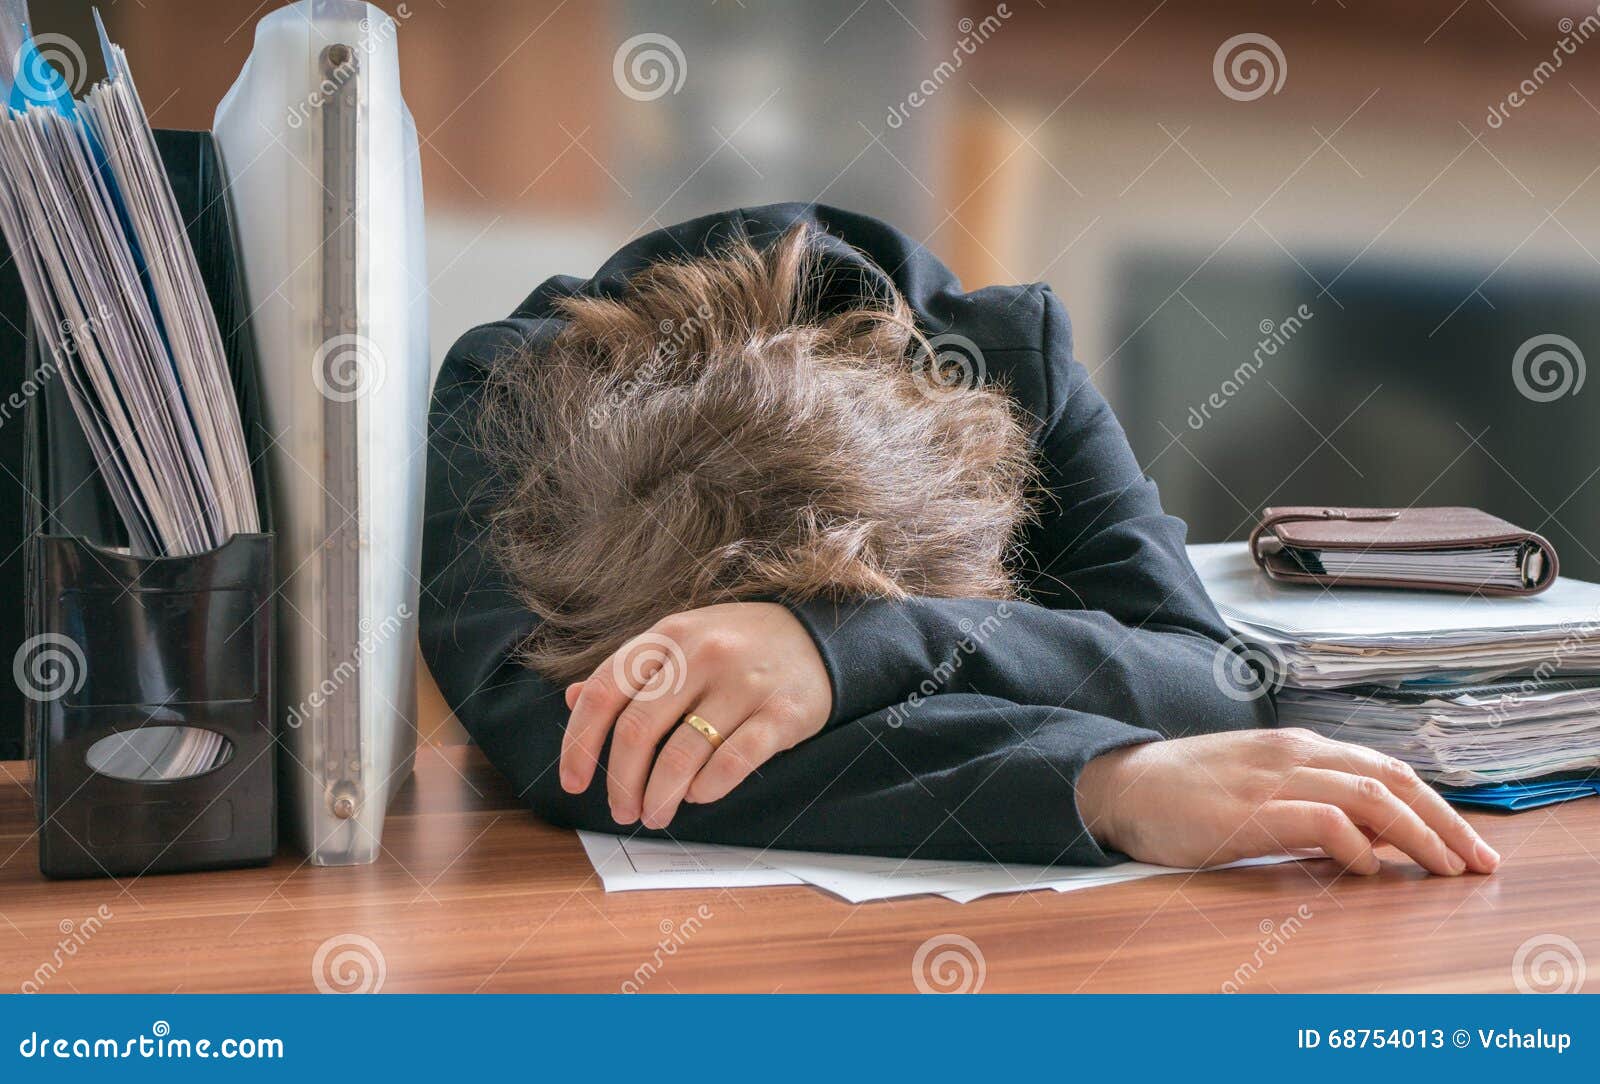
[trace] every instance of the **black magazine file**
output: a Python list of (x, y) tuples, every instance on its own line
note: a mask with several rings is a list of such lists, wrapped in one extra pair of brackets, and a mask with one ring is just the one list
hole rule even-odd
[[(19, 275), (0, 238), (0, 660), (14, 660), (24, 640), (24, 606), (26, 515), (27, 502), (24, 464), (27, 363), (27, 307)], [(21, 760), (24, 756), (24, 701), (18, 682), (0, 680), (0, 760)]]
[[(30, 497), (25, 628), (36, 654), (56, 650), (55, 662), (24, 695), (30, 753), (34, 760), (41, 871), (49, 877), (132, 876), (266, 863), (276, 851), (276, 581), (255, 353), (242, 286), (229, 204), (214, 143), (208, 132), (162, 131), (155, 136), (223, 335), (252, 464), (263, 533), (239, 535), (206, 554), (149, 559), (116, 552), (126, 539), (65, 392), (30, 330), (27, 354), (37, 390), (28, 401), (25, 474)], [(205, 774), (169, 781), (135, 781), (99, 774), (84, 759), (92, 743), (114, 733), (155, 725), (203, 727), (231, 742), (231, 757)]]

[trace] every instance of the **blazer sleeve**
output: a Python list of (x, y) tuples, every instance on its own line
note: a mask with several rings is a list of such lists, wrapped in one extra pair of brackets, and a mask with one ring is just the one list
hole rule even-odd
[[(1086, 761), (1113, 748), (1156, 739), (1159, 734), (1107, 713), (951, 689), (933, 691), (912, 709), (865, 712), (777, 756), (723, 800), (705, 805), (685, 805), (664, 833), (631, 832), (729, 844), (903, 856), (1100, 865), (1113, 860), (1094, 841), (1075, 804), (1074, 781)], [(518, 662), (518, 648), (538, 622), (511, 594), (483, 543), (494, 474), (473, 433), (488, 358), (526, 341), (530, 321), (514, 321), (473, 330), (453, 348), (438, 378), (431, 415), (420, 619), (421, 649), (447, 700), (473, 739), (535, 812), (556, 825), (611, 832), (623, 831), (610, 818), (603, 775), (582, 795), (569, 795), (559, 787), (556, 764), (568, 715), (561, 690)], [(926, 635), (900, 623), (880, 625), (874, 634), (852, 624), (844, 634), (873, 649), (907, 684), (918, 680), (919, 659), (893, 642), (915, 634), (930, 659), (941, 636), (959, 634), (962, 615), (951, 608), (928, 620)], [(829, 648), (830, 667), (840, 668), (838, 645)], [(1117, 630), (1107, 623), (1105, 648), (1113, 647)], [(868, 672), (852, 670), (850, 680), (868, 681)], [(857, 703), (875, 698), (852, 687)]]
[(817, 642), (833, 685), (832, 727), (892, 706), (911, 712), (919, 700), (938, 693), (976, 693), (1022, 704), (1057, 706), (1171, 736), (1272, 725), (1271, 702), (1218, 676), (1228, 668), (1228, 634), (1185, 554), (1183, 522), (1162, 512), (1155, 485), (1143, 474), (1112, 411), (1073, 355), (1066, 311), (1048, 287), (1039, 287), (1044, 320), (1040, 340), (1051, 405), (1037, 441), (1045, 491), (1042, 513), (1028, 531), (1021, 570), (1028, 602), (952, 599), (814, 601), (791, 607)]

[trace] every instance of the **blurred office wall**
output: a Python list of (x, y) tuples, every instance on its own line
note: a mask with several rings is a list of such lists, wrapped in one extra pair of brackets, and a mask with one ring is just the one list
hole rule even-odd
[[(1582, 353), (1600, 359), (1600, 14), (1592, 3), (1533, 0), (1305, 3), (1179, 0), (1129, 2), (836, 0), (665, 0), (612, 3), (545, 0), (384, 0), (397, 22), (407, 98), (422, 134), (430, 245), (428, 296), (436, 363), (462, 329), (502, 315), (549, 273), (586, 274), (629, 236), (725, 206), (794, 198), (842, 204), (890, 219), (944, 257), (968, 282), (1048, 280), (1073, 312), (1078, 353), (1122, 414), (1139, 457), (1198, 540), (1239, 537), (1263, 503), (1477, 503), (1553, 536), (1570, 572), (1600, 578), (1600, 452)], [(248, 51), (257, 0), (151, 0), (106, 11), (159, 125), (204, 126)], [(92, 45), (85, 4), (34, 4), (39, 25)], [(1261, 362), (1257, 348), (1303, 306), (1311, 313)]]

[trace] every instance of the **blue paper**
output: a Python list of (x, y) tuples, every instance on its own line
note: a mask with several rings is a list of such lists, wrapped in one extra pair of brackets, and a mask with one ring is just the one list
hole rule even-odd
[(1441, 795), (1454, 804), (1472, 807), (1495, 809), (1512, 812), (1529, 810), (1576, 799), (1600, 795), (1600, 778), (1509, 784), (1497, 784), (1468, 788), (1440, 788)]
[(77, 116), (70, 88), (60, 72), (39, 53), (31, 34), (23, 27), (24, 36), (16, 57), (14, 79), (10, 89), (8, 104), (11, 109), (20, 112), (32, 106), (51, 108), (69, 117)]

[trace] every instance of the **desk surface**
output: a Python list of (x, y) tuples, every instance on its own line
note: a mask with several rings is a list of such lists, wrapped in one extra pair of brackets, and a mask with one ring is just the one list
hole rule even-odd
[[(1496, 876), (1431, 879), (1397, 858), (1377, 878), (1336, 880), (1325, 861), (1144, 881), (1062, 895), (1045, 892), (996, 897), (964, 905), (930, 897), (852, 906), (807, 887), (603, 894), (575, 837), (537, 822), (474, 749), (425, 747), (386, 824), (383, 859), (368, 867), (316, 868), (287, 853), (260, 869), (111, 881), (48, 882), (38, 875), (25, 764), (0, 764), (0, 991), (16, 991), (44, 965), (44, 988), (93, 992), (311, 991), (317, 950), (342, 934), (366, 938), (381, 956), (385, 991), (617, 991), (638, 973), (649, 991), (913, 991), (913, 956), (935, 935), (960, 935), (978, 946), (986, 991), (1217, 991), (1230, 982), (1246, 991), (1514, 991), (1513, 961), (1530, 938), (1566, 938), (1590, 963), (1587, 990), (1600, 988), (1600, 799), (1512, 816), (1470, 816), (1506, 861)], [(334, 942), (323, 953), (323, 970), (363, 966), (345, 953), (372, 953), (362, 943)], [(1523, 953), (1526, 974), (1542, 953), (1538, 944)]]

